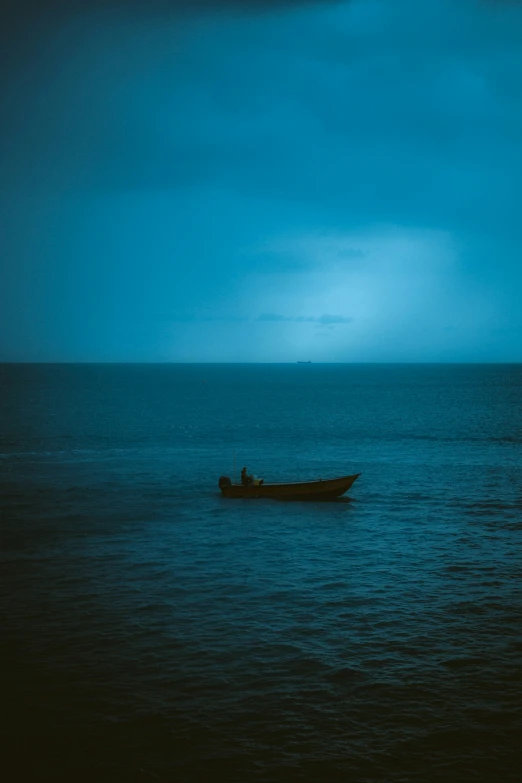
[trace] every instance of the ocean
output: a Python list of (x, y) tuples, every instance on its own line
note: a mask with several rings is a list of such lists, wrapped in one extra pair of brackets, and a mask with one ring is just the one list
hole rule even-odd
[[(3, 767), (14, 781), (351, 781), (355, 783), (519, 781), (522, 755), (522, 365), (19, 365), (1, 365), (1, 582), (2, 636)], [(217, 484), (220, 475), (237, 476), (243, 466), (267, 481), (304, 480), (362, 473), (346, 497), (330, 503), (222, 499)]]

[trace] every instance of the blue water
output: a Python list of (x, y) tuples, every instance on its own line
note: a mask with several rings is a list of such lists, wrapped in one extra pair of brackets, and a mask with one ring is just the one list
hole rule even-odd
[[(295, 365), (5, 365), (1, 367), (2, 595), (2, 694), (6, 715), (4, 767), (14, 764), (19, 780), (280, 781), (519, 781), (522, 723), (522, 365), (459, 366)], [(346, 498), (329, 503), (226, 500), (220, 496), (216, 480), (233, 472), (235, 451), (237, 473), (243, 465), (266, 480), (302, 480), (362, 472)]]

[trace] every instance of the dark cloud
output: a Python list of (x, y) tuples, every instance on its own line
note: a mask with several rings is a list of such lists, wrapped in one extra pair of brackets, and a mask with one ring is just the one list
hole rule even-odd
[(170, 20), (178, 21), (231, 14), (242, 16), (253, 14), (271, 13), (289, 9), (309, 6), (332, 5), (338, 2), (351, 2), (351, 0), (4, 0), (0, 7), (0, 83), (9, 83), (9, 71), (23, 66), (31, 61), (37, 61), (39, 51), (53, 45), (53, 38), (56, 30), (61, 24), (76, 20), (82, 24), (94, 19), (103, 25), (103, 17), (147, 19), (154, 19), (160, 23)]
[(285, 316), (280, 314), (270, 313), (263, 313), (258, 316), (257, 320), (263, 322), (311, 322), (315, 321), (315, 318), (310, 316), (311, 317), (298, 316), (300, 317)]
[[(365, 16), (363, 3), (355, 4), (353, 14), (316, 20), (306, 15), (275, 25), (268, 18), (258, 25), (236, 23), (185, 32), (159, 25), (152, 14), (148, 24), (89, 23), (88, 17), (78, 26), (57, 36), (50, 51), (16, 77), (11, 78), (5, 101), (3, 141), (5, 171), (19, 182), (61, 187), (170, 189), (219, 182), (241, 193), (316, 203), (330, 209), (334, 220), (364, 221), (371, 212), (376, 220), (475, 224), (478, 213), (505, 223), (520, 197), (520, 179), (512, 174), (522, 165), (519, 140), (522, 133), (522, 39), (513, 18), (474, 9), (472, 4), (428, 3), (416, 14), (412, 2), (374, 4)], [(164, 3), (156, 7), (205, 8), (245, 7), (243, 3)], [(260, 2), (248, 7), (272, 8), (302, 4)], [(505, 191), (507, 206), (490, 200), (492, 191)], [(349, 7), (328, 2), (321, 5), (345, 11)], [(64, 8), (63, 2), (37, 8)]]
[(317, 319), (317, 322), (323, 325), (345, 324), (353, 322), (353, 318), (349, 317), (345, 317), (336, 315), (332, 315), (324, 314)]
[(186, 314), (184, 315), (175, 315), (170, 317), (170, 321), (182, 323), (209, 323), (214, 322), (237, 323), (242, 323), (250, 320), (246, 317), (233, 315), (206, 315)]
[(4, 0), (2, 7), (2, 13), (6, 16), (31, 12), (51, 13), (60, 12), (69, 12), (77, 10), (104, 9), (115, 7), (126, 9), (134, 7), (146, 10), (157, 8), (183, 12), (189, 12), (196, 9), (218, 10), (224, 8), (265, 8), (269, 9), (292, 6), (303, 6), (309, 4), (333, 4), (344, 0)]
[[(354, 318), (337, 315), (333, 315), (325, 314), (318, 317), (312, 316), (288, 316), (272, 313), (262, 313), (255, 320), (262, 322), (282, 322), (305, 323), (314, 323), (323, 325), (347, 324), (352, 322)], [(223, 315), (199, 314), (190, 313), (170, 316), (170, 322), (189, 323), (209, 323), (213, 322), (242, 323), (249, 321), (249, 317), (230, 314)]]
[(333, 4), (344, 0), (4, 0), (0, 12), (0, 19), (4, 24), (27, 22), (33, 16), (50, 20), (79, 13), (105, 11), (127, 12), (132, 10), (150, 13), (159, 12), (177, 15), (190, 15), (203, 12), (214, 13), (230, 10), (238, 12), (267, 11), (310, 5)]
[(282, 322), (305, 323), (314, 323), (327, 326), (325, 325), (347, 324), (352, 322), (354, 318), (337, 315), (324, 314), (318, 317), (312, 316), (288, 316), (272, 313), (263, 313), (258, 316), (257, 320), (263, 322)]

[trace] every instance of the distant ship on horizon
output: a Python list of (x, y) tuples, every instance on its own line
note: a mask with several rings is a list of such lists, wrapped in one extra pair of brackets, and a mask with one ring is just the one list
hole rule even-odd
[(311, 360), (307, 360), (309, 361), (297, 361), (297, 363), (302, 364), (310, 364), (312, 363)]

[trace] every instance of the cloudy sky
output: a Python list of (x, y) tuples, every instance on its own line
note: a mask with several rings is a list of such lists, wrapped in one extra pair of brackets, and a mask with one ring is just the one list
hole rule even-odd
[(291, 361), (522, 361), (522, 3), (506, 0), (279, 0), (184, 0), (18, 2), (4, 5), (0, 46), (0, 85), (3, 117), (0, 132), (0, 361)]

